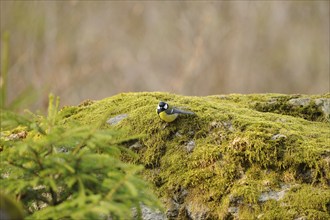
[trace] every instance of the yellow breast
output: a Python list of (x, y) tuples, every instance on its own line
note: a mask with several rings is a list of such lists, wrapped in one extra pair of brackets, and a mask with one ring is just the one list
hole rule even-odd
[(171, 115), (164, 113), (166, 112), (160, 112), (159, 115), (160, 118), (166, 122), (171, 122), (175, 120), (177, 118), (178, 114), (169, 114)]

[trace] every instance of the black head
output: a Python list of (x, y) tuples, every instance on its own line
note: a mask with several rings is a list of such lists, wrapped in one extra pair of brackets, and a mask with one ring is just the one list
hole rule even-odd
[(159, 103), (157, 108), (157, 112), (158, 114), (163, 111), (167, 110), (169, 106), (168, 105), (168, 104), (162, 101), (160, 102)]

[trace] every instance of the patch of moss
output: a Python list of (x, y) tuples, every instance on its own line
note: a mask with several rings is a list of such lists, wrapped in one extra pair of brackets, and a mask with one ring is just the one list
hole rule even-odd
[[(269, 99), (253, 103), (252, 107), (259, 111), (264, 112), (271, 112), (279, 114), (291, 115), (291, 116), (303, 118), (307, 120), (314, 121), (329, 121), (330, 119), (328, 111), (325, 111), (320, 102), (320, 96), (286, 95), (287, 96), (280, 95), (282, 96), (274, 96), (269, 98)], [(325, 94), (322, 98), (328, 101), (323, 105), (329, 105), (330, 101), (330, 94)]]
[(311, 185), (303, 184), (299, 185), (293, 186), (290, 190), (284, 197), (281, 201), (270, 200), (262, 206), (261, 215), (261, 219), (282, 219), (283, 215), (287, 219), (293, 219), (301, 217), (305, 217), (308, 219), (329, 219), (330, 205), (330, 193), (329, 189), (321, 187), (316, 187)]
[[(302, 216), (315, 217), (330, 217), (327, 209), (329, 202), (324, 197), (329, 190), (330, 174), (329, 130), (330, 126), (319, 106), (315, 107), (315, 99), (328, 99), (330, 94), (316, 96), (268, 94), (241, 95), (237, 94), (222, 96), (190, 97), (158, 92), (126, 93), (75, 107), (66, 107), (61, 110), (63, 124), (72, 121), (87, 124), (103, 121), (102, 127), (112, 126), (127, 131), (127, 138), (140, 136), (140, 141), (129, 142), (128, 147), (139, 146), (134, 150), (138, 155), (136, 162), (145, 165), (144, 177), (154, 184), (159, 197), (176, 202), (179, 207), (178, 213), (200, 214), (209, 218), (230, 218), (236, 215), (242, 219), (248, 216), (270, 219), (283, 219)], [(166, 101), (175, 106), (194, 111), (197, 115), (181, 116), (175, 121), (169, 124), (162, 121), (156, 113), (156, 106), (160, 100)], [(260, 197), (263, 192), (281, 189), (281, 184), (302, 186), (294, 192), (294, 187), (279, 201), (271, 200), (260, 202)], [(289, 107), (290, 101), (295, 98), (308, 98), (310, 105)], [(106, 124), (107, 119), (122, 114), (129, 115), (114, 125)], [(298, 208), (298, 200), (306, 201), (305, 212)], [(229, 207), (237, 208), (238, 213), (231, 213)], [(312, 196), (316, 189), (317, 193), (313, 200), (303, 194)], [(188, 192), (184, 198), (179, 196), (181, 191)], [(193, 142), (193, 148), (189, 150), (187, 145)]]

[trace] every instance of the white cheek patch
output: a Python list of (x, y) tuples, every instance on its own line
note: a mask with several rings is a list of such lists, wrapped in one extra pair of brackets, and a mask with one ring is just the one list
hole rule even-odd
[(168, 109), (168, 105), (166, 104), (165, 103), (164, 109)]
[(161, 109), (161, 108), (158, 104), (157, 109)]

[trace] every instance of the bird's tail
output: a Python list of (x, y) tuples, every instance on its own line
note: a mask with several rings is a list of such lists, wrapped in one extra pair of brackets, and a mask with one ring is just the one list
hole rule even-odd
[(179, 109), (174, 109), (174, 113), (183, 114), (194, 115), (195, 113), (191, 111), (186, 111)]

